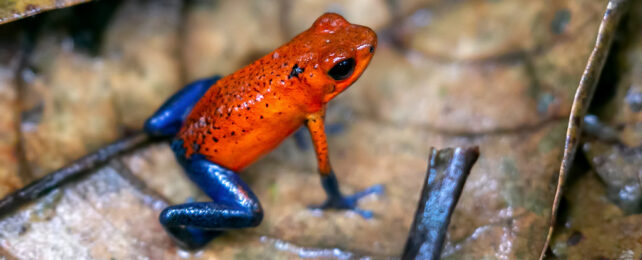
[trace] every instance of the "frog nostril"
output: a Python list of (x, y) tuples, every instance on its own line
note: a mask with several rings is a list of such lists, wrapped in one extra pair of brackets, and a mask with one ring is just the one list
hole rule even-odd
[(374, 53), (375, 48), (374, 50), (374, 46), (371, 45), (369, 51), (370, 53)]

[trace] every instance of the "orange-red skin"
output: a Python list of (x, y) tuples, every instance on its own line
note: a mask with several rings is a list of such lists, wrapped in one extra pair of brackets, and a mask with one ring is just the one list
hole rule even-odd
[[(310, 131), (318, 159), (320, 172), (325, 175), (331, 171), (329, 160), (323, 120), (326, 103), (357, 80), (367, 66), (374, 53), (377, 41), (376, 34), (367, 27), (351, 24), (338, 14), (328, 13), (318, 18), (311, 27), (294, 38), (289, 42), (249, 65), (217, 81), (194, 106), (178, 135), (184, 142), (187, 157), (197, 153), (204, 155), (208, 160), (235, 171), (239, 171), (273, 149), (282, 141), (306, 122)], [(354, 73), (346, 80), (336, 81), (326, 73), (338, 62), (351, 56), (356, 62)], [(293, 76), (291, 75), (295, 65), (304, 71)]]

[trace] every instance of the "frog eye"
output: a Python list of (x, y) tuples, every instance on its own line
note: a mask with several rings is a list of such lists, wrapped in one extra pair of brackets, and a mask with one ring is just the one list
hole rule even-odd
[(355, 65), (355, 61), (353, 58), (350, 58), (342, 60), (332, 67), (328, 72), (328, 75), (332, 77), (335, 80), (342, 80), (346, 79), (351, 76), (354, 71)]

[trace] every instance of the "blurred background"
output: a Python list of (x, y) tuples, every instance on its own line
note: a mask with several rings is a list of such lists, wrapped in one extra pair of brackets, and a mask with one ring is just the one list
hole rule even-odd
[[(379, 46), (370, 67), (354, 85), (329, 104), (328, 123), (330, 157), (344, 192), (352, 192), (379, 183), (385, 184), (386, 194), (367, 198), (360, 206), (376, 213), (370, 221), (350, 212), (309, 210), (305, 207), (325, 199), (316, 171), (316, 162), (309, 140), (289, 138), (273, 152), (240, 174), (261, 200), (266, 215), (260, 227), (226, 233), (199, 252), (182, 252), (170, 241), (156, 219), (166, 205), (207, 198), (187, 180), (166, 143), (153, 144), (113, 160), (90, 175), (65, 186), (0, 219), (0, 255), (7, 259), (168, 259), (181, 257), (231, 259), (345, 258), (371, 257), (378, 260), (401, 255), (424, 179), (430, 147), (480, 145), (481, 155), (467, 182), (452, 219), (443, 254), (444, 259), (532, 259), (538, 257), (545, 241), (572, 99), (596, 37), (607, 0), (530, 1), (526, 0), (398, 0), (148, 1), (26, 1), (0, 2), (0, 63), (0, 198), (81, 156), (141, 129), (143, 121), (169, 96), (190, 81), (217, 74), (226, 75), (275, 49), (308, 27), (324, 12), (337, 12), (351, 22), (371, 27), (379, 35)], [(590, 111), (615, 131), (616, 141), (586, 135), (569, 181), (548, 257), (555, 259), (639, 259), (642, 255), (641, 179), (642, 170), (642, 3), (635, 1), (622, 21)], [(45, 9), (58, 9), (14, 21)]]

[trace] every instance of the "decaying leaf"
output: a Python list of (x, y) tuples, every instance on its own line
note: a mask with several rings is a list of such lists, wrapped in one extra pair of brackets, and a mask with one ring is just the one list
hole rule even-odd
[(6, 23), (27, 17), (35, 15), (44, 11), (57, 9), (71, 6), (82, 3), (92, 1), (90, 0), (5, 0), (0, 3), (0, 24)]

